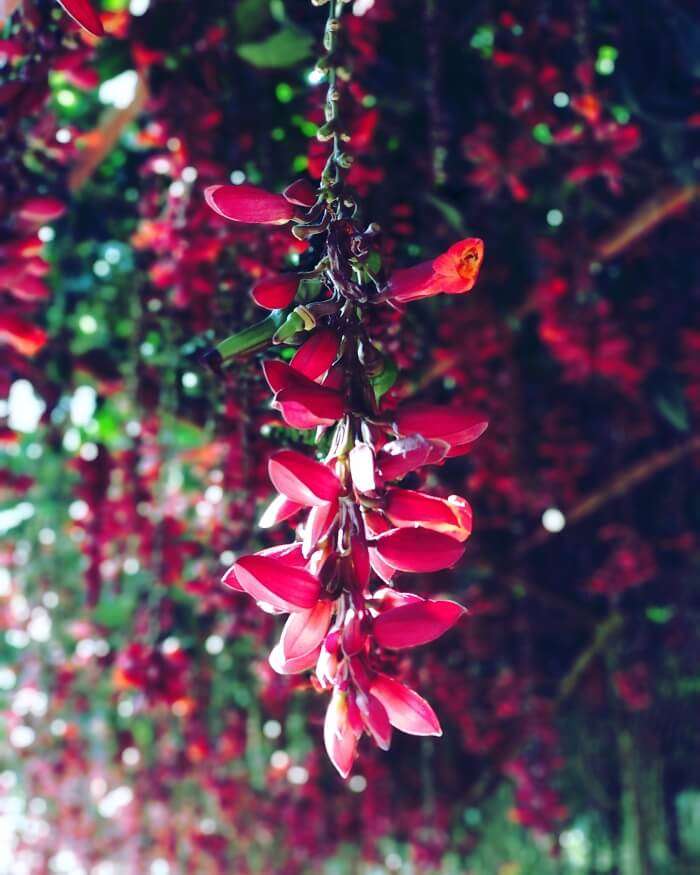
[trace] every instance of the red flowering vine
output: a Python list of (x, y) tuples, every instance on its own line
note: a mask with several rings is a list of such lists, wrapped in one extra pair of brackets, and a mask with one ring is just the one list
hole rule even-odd
[(455, 408), (406, 403), (393, 411), (383, 410), (382, 398), (396, 379), (397, 367), (367, 328), (376, 307), (387, 302), (395, 306), (439, 293), (464, 294), (474, 287), (483, 257), (483, 241), (471, 238), (458, 242), (433, 260), (384, 276), (379, 227), (360, 225), (357, 205), (344, 184), (343, 172), (351, 165), (339, 116), (340, 82), (334, 59), (343, 3), (331, 0), (320, 68), (326, 72), (329, 88), (318, 140), (332, 145), (317, 191), (304, 181), (294, 182), (280, 195), (249, 185), (211, 185), (204, 194), (210, 207), (229, 221), (290, 226), (293, 236), (309, 243), (304, 271), (263, 277), (252, 289), (253, 301), (272, 312), (265, 320), (223, 341), (207, 358), (216, 370), (233, 357), (272, 346), (283, 354), (263, 360), (264, 375), (273, 394), (273, 405), (289, 428), (315, 431), (318, 460), (295, 449), (281, 449), (270, 457), (268, 472), (278, 494), (259, 523), (266, 529), (287, 520), (296, 523), (296, 540), (239, 558), (224, 575), (224, 584), (251, 595), (266, 612), (289, 614), (279, 642), (270, 655), (270, 665), (281, 675), (315, 669), (314, 685), (332, 694), (325, 717), (324, 740), (329, 757), (343, 778), (350, 773), (361, 736), (367, 733), (382, 750), (390, 746), (392, 728), (414, 735), (442, 735), (439, 720), (427, 701), (396, 677), (394, 652), (434, 641), (458, 621), (465, 610), (453, 601), (429, 599), (394, 588), (397, 572), (428, 573), (451, 567), (459, 561), (472, 528), (472, 509), (462, 496), (437, 497), (398, 485), (407, 475), (467, 451), (488, 425), (482, 414)]

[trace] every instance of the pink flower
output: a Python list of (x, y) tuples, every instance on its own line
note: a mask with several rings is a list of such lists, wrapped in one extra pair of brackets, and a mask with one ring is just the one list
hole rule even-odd
[(258, 601), (262, 602), (282, 611), (290, 611), (307, 610), (314, 607), (320, 594), (320, 584), (318, 579), (302, 568), (297, 568), (282, 562), (277, 558), (255, 554), (239, 559), (234, 565), (236, 578), (242, 589)]
[(394, 526), (400, 527), (411, 526), (418, 523), (425, 528), (450, 535), (460, 541), (466, 540), (472, 532), (472, 511), (467, 501), (459, 496), (452, 495), (447, 499), (438, 498), (417, 491), (392, 488), (387, 491), (384, 513)]
[(386, 674), (377, 674), (374, 678), (371, 685), (371, 692), (385, 708), (391, 725), (408, 734), (423, 736), (442, 736), (442, 730), (436, 715), (430, 705), (419, 695), (413, 690)]
[(379, 645), (389, 649), (399, 649), (421, 645), (435, 640), (454, 625), (465, 614), (465, 609), (460, 605), (451, 601), (437, 601), (420, 599), (416, 599), (406, 604), (390, 608), (377, 616), (373, 623), (373, 635)]
[(347, 778), (351, 770), (356, 754), (359, 735), (351, 723), (351, 707), (356, 711), (357, 707), (350, 699), (348, 693), (335, 687), (329, 704), (326, 713), (324, 725), (324, 739), (326, 750), (331, 761), (343, 778)]
[(374, 543), (377, 552), (382, 561), (395, 570), (411, 572), (432, 572), (451, 567), (460, 559), (464, 552), (464, 546), (457, 540), (447, 535), (418, 526), (407, 528), (391, 529), (378, 537)]
[(295, 214), (295, 207), (282, 195), (269, 192), (249, 184), (239, 185), (215, 185), (207, 187), (204, 193), (207, 204), (220, 215), (232, 221), (257, 224), (285, 224), (291, 220)]
[(479, 414), (439, 405), (413, 404), (399, 408), (396, 412), (394, 425), (397, 432), (402, 435), (418, 434), (431, 441), (441, 441), (449, 446), (447, 457), (459, 455), (468, 450), (468, 445), (484, 433), (489, 422)]
[(301, 453), (291, 450), (281, 450), (274, 454), (269, 461), (268, 470), (270, 478), (278, 492), (300, 505), (311, 507), (333, 501), (340, 493), (342, 488), (341, 483), (329, 467)]
[(269, 360), (263, 363), (263, 369), (268, 383), (275, 394), (272, 403), (272, 407), (280, 411), (285, 422), (293, 428), (305, 429), (334, 424), (345, 413), (345, 401), (339, 391), (322, 386), (305, 376), (296, 369), (279, 360)]
[[(49, 196), (36, 196), (30, 198), (23, 202), (19, 208), (18, 214), (20, 219), (33, 224), (39, 225), (54, 221), (59, 218), (65, 213), (66, 207), (65, 203), (57, 198)], [(61, 4), (65, 6), (68, 4)]]

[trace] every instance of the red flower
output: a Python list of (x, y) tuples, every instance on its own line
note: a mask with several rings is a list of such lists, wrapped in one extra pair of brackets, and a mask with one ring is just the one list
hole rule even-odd
[(447, 252), (428, 262), (424, 262), (409, 268), (395, 271), (388, 286), (388, 297), (394, 303), (404, 303), (444, 292), (448, 294), (461, 294), (470, 291), (476, 282), (483, 259), (484, 248), (483, 241), (477, 238), (466, 238), (450, 247)]

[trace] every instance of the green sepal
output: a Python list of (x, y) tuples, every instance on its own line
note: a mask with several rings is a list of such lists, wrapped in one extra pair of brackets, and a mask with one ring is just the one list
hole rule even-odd
[(246, 354), (265, 347), (270, 344), (276, 331), (284, 322), (284, 310), (274, 310), (263, 320), (239, 332), (228, 337), (216, 346), (216, 350), (221, 357), (221, 363), (225, 363), (232, 358), (238, 355)]
[(272, 339), (273, 343), (277, 344), (285, 342), (298, 333), (305, 330), (305, 323), (301, 316), (295, 311), (289, 314), (284, 322), (277, 330)]

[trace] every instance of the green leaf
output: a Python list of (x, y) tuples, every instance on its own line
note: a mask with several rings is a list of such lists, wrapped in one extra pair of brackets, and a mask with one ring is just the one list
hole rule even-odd
[(270, 16), (269, 4), (263, 0), (239, 0), (235, 7), (234, 14), (238, 33), (246, 39), (250, 39), (259, 31)]
[(293, 28), (285, 28), (259, 42), (242, 44), (237, 47), (237, 52), (242, 59), (256, 67), (270, 69), (291, 67), (310, 57), (313, 38), (308, 34)]
[(461, 234), (465, 234), (465, 229), (460, 211), (451, 204), (432, 194), (427, 197), (428, 202), (438, 211), (446, 222), (456, 231)]
[(135, 600), (130, 596), (122, 595), (114, 597), (103, 598), (93, 612), (93, 621), (98, 624), (113, 628), (125, 625), (129, 620), (135, 607)]

